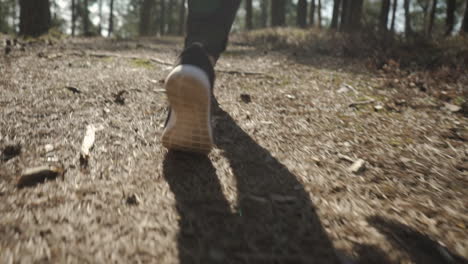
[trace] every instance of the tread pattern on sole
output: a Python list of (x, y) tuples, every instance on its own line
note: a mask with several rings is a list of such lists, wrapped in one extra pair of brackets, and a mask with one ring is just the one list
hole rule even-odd
[(190, 152), (205, 153), (209, 153), (213, 145), (212, 130), (210, 122), (211, 100), (209, 81), (202, 79), (203, 75), (200, 76), (200, 69), (190, 65), (180, 65), (171, 72), (166, 80), (165, 86), (167, 95), (171, 108), (171, 115), (162, 137), (163, 146), (169, 149)]

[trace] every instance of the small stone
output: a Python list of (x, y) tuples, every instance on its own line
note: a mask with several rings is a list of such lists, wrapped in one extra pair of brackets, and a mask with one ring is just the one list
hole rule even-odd
[(47, 153), (50, 152), (54, 150), (54, 146), (51, 144), (47, 144), (44, 146), (44, 150), (46, 154)]

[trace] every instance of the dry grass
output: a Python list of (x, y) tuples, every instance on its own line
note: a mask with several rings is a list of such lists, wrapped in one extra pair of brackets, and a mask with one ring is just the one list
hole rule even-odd
[[(438, 99), (406, 82), (394, 87), (387, 86), (394, 76), (388, 73), (369, 72), (363, 63), (343, 64), (343, 60), (330, 58), (297, 58), (286, 56), (281, 52), (264, 54), (251, 47), (233, 45), (217, 66), (224, 69), (269, 73), (265, 76), (218, 73), (215, 91), (220, 108), (216, 108), (214, 119), (217, 148), (207, 157), (168, 152), (161, 147), (160, 139), (166, 104), (161, 82), (170, 69), (164, 65), (129, 59), (124, 56), (154, 57), (167, 61), (174, 59), (183, 41), (163, 40), (117, 41), (97, 39), (73, 39), (49, 45), (29, 43), (24, 53), (18, 50), (0, 59), (0, 151), (15, 149), (7, 146), (21, 146), (20, 155), (0, 159), (0, 262), (59, 262), (84, 263), (88, 262), (213, 263), (448, 263), (465, 263), (468, 256), (468, 186), (466, 166), (468, 158), (466, 119), (463, 115), (445, 110)], [(23, 169), (49, 163), (62, 163), (67, 170), (64, 178), (27, 188), (16, 189), (17, 177)], [(82, 167), (79, 162), (80, 145), (88, 123), (105, 128), (97, 132), (88, 167)], [(357, 175), (346, 170), (351, 164), (345, 157), (366, 159), (366, 170)], [(82, 56), (80, 52), (112, 52), (123, 56), (101, 58)], [(352, 108), (348, 104), (373, 98), (376, 103)], [(240, 94), (250, 94), (252, 103), (243, 103)], [(116, 103), (116, 96), (122, 90), (126, 91), (120, 101)], [(43, 147), (52, 143), (54, 150), (46, 153)], [(383, 110), (375, 111), (374, 104), (383, 104)], [(74, 93), (66, 86), (77, 88), (81, 93)], [(339, 91), (345, 84), (354, 88)], [(451, 81), (448, 86), (462, 85)]]

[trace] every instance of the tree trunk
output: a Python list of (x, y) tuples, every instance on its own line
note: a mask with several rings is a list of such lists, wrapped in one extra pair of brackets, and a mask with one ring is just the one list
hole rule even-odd
[(271, 3), (271, 16), (272, 14), (271, 20), (271, 24), (273, 27), (280, 26), (284, 26), (285, 24), (285, 7), (286, 1), (284, 0), (272, 0)]
[(321, 8), (322, 10), (321, 5), (321, 0), (318, 0), (317, 12), (318, 14), (317, 13), (318, 17), (318, 27), (321, 28), (322, 26), (322, 17)]
[(179, 11), (179, 24), (178, 35), (182, 35), (184, 34), (185, 26), (186, 23), (185, 20), (186, 13), (185, 4), (186, 1), (185, 0), (181, 0), (181, 3)]
[(340, 19), (340, 31), (345, 31), (346, 29), (347, 20), (349, 3), (350, 0), (342, 0), (342, 7)]
[(153, 1), (151, 0), (143, 0), (140, 7), (140, 12), (139, 31), (139, 35), (142, 36), (148, 36), (150, 33), (150, 26), (151, 12), (153, 5)]
[(463, 33), (468, 33), (468, 0), (466, 0), (464, 16), (462, 24), (461, 31)]
[(405, 19), (405, 34), (407, 38), (412, 34), (411, 20), (410, 5), (410, 0), (404, 0)]
[(268, 0), (261, 0), (261, 9), (260, 26), (263, 28), (267, 27), (268, 19)]
[(382, 0), (382, 2), (379, 19), (379, 27), (381, 31), (386, 32), (388, 28), (388, 17), (390, 9), (390, 0)]
[(300, 28), (305, 28), (307, 24), (307, 0), (298, 0), (297, 9), (297, 26), (302, 27)]
[(361, 23), (363, 4), (363, 0), (349, 0), (343, 2), (343, 11), (342, 19), (343, 19), (341, 24), (342, 26), (342, 30), (349, 33), (359, 31), (361, 27)]
[(75, 36), (76, 22), (76, 0), (72, 0), (71, 7), (71, 11), (72, 15), (71, 20), (71, 32), (72, 36)]
[(165, 33), (166, 23), (165, 14), (166, 10), (165, 3), (166, 0), (160, 0), (160, 25), (159, 23), (160, 29), (160, 35), (164, 35)]
[(427, 36), (429, 36), (429, 38), (432, 34), (434, 22), (436, 10), (437, 8), (437, 0), (432, 0), (432, 5), (431, 5), (429, 21), (427, 31)]
[(331, 25), (331, 29), (335, 29), (335, 31), (338, 27), (339, 14), (341, 2), (341, 0), (334, 0), (333, 10), (332, 17)]
[(446, 27), (445, 36), (449, 36), (453, 31), (455, 22), (455, 16), (456, 4), (456, 0), (447, 0), (446, 17)]
[(100, 37), (102, 34), (102, 29), (103, 17), (102, 10), (103, 0), (99, 0), (98, 3), (98, 14), (99, 18), (98, 33)]
[(249, 30), (253, 29), (253, 21), (252, 4), (252, 0), (245, 0), (245, 9), (246, 13), (245, 18), (245, 25), (247, 30)]
[(113, 10), (114, 0), (110, 0), (110, 6), (109, 23), (108, 36), (110, 37), (113, 32)]
[(173, 8), (174, 0), (168, 0), (167, 18), (167, 30), (169, 34), (173, 34)]
[(47, 33), (51, 25), (51, 20), (50, 5), (49, 0), (19, 0), (20, 8), (20, 35), (32, 36), (36, 37), (42, 34)]
[(315, 0), (311, 0), (309, 16), (309, 25), (313, 26), (315, 22)]
[(392, 14), (391, 27), (391, 32), (394, 32), (395, 28), (396, 11), (397, 9), (398, 4), (398, 0), (393, 0)]
[(84, 5), (83, 10), (84, 8), (83, 23), (83, 32), (85, 36), (89, 36), (90, 35), (89, 24), (89, 5), (88, 0), (84, 0)]

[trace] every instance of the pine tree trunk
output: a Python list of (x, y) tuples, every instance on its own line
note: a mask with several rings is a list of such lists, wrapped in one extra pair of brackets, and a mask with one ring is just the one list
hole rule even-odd
[(48, 32), (51, 25), (51, 20), (50, 5), (49, 0), (19, 0), (20, 8), (20, 35), (33, 36), (35, 37)]
[(410, 0), (404, 0), (405, 19), (405, 34), (407, 38), (412, 34), (411, 20), (410, 5)]
[(379, 23), (379, 27), (381, 31), (386, 32), (388, 29), (388, 17), (390, 9), (390, 0), (382, 0), (381, 11), (380, 10)]
[(339, 14), (341, 2), (341, 0), (334, 0), (333, 11), (332, 15), (332, 19), (330, 28), (336, 30), (338, 27)]
[(103, 0), (99, 0), (98, 3), (98, 14), (99, 18), (98, 33), (100, 37), (102, 34), (102, 29), (103, 17), (102, 10)]
[(394, 32), (395, 30), (395, 26), (396, 12), (398, 4), (398, 0), (393, 0), (392, 14), (391, 27), (391, 32)]
[(309, 25), (312, 26), (314, 25), (315, 21), (315, 0), (311, 0), (309, 15)]
[(348, 14), (349, 4), (351, 0), (342, 0), (342, 7), (340, 21), (340, 31), (346, 31), (346, 29), (348, 22)]
[(317, 12), (318, 14), (318, 27), (321, 28), (322, 26), (322, 17), (321, 8), (322, 10), (321, 0), (318, 0)]
[(273, 27), (280, 26), (284, 26), (285, 24), (285, 7), (286, 1), (284, 0), (272, 0), (271, 3), (271, 24)]
[(363, 0), (349, 0), (343, 2), (343, 11), (342, 17), (341, 30), (350, 33), (354, 32), (359, 31), (361, 27), (361, 23), (363, 4)]
[(181, 3), (179, 11), (179, 24), (178, 35), (182, 35), (184, 34), (185, 26), (186, 23), (185, 20), (186, 13), (185, 4), (186, 1), (185, 0), (181, 0)]
[(462, 33), (468, 33), (468, 0), (466, 0), (465, 7), (464, 17), (463, 20), (461, 30)]
[(113, 12), (114, 0), (110, 0), (110, 6), (109, 23), (108, 36), (111, 36), (113, 32), (113, 20), (114, 22), (113, 16)]
[(433, 27), (434, 23), (435, 15), (437, 7), (438, 0), (432, 0), (432, 5), (431, 5), (429, 21), (427, 31), (427, 36), (432, 36)]
[(88, 0), (84, 0), (84, 5), (83, 10), (84, 8), (83, 25), (83, 32), (85, 36), (89, 36), (90, 35), (89, 24), (89, 5)]
[(245, 0), (245, 12), (246, 10), (245, 23), (246, 29), (249, 30), (253, 29), (253, 23), (252, 4), (252, 0)]
[(72, 15), (71, 20), (71, 32), (72, 36), (75, 36), (76, 22), (76, 0), (72, 0), (71, 7), (71, 11)]
[(305, 28), (307, 24), (307, 0), (298, 0), (297, 9), (297, 20), (296, 22), (298, 27)]
[(166, 0), (160, 0), (160, 31), (160, 35), (164, 35), (165, 34), (166, 22), (165, 14), (166, 10), (165, 3)]
[(268, 19), (268, 0), (261, 0), (261, 11), (260, 24), (262, 28), (263, 28), (267, 27)]
[(150, 25), (151, 13), (153, 2), (152, 0), (143, 0), (143, 1), (140, 7), (140, 12), (139, 31), (139, 35), (142, 36), (148, 36), (150, 33)]
[(174, 0), (168, 0), (167, 18), (167, 30), (169, 34), (173, 34), (173, 6)]
[(449, 36), (453, 32), (455, 21), (455, 20), (456, 0), (447, 0), (446, 17), (446, 27), (445, 36)]

